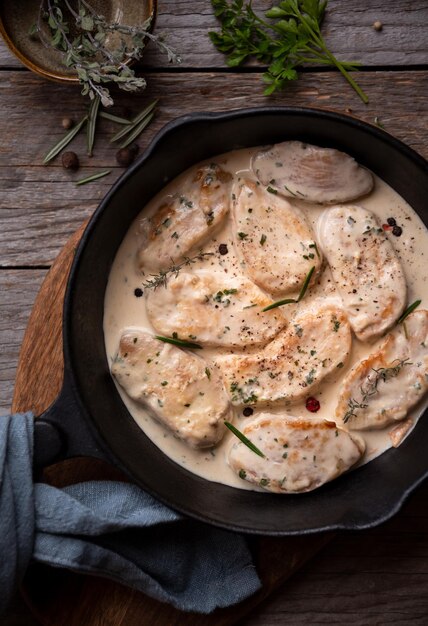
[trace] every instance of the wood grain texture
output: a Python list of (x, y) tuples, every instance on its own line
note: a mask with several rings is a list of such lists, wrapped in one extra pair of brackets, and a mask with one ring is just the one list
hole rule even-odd
[[(23, 590), (36, 615), (48, 626), (96, 626), (104, 621), (115, 625), (140, 626), (142, 615), (147, 625), (156, 624), (164, 626), (227, 626), (234, 623), (266, 597), (331, 539), (332, 534), (280, 539), (265, 538), (252, 539), (256, 565), (263, 583), (263, 590), (237, 607), (216, 611), (211, 617), (184, 613), (110, 581), (63, 572), (34, 566), (29, 573)], [(62, 345), (62, 315), (63, 299), (68, 275), (77, 243), (83, 232), (83, 225), (71, 238), (48, 273), (35, 302), (22, 345), (12, 407), (13, 412), (32, 410), (37, 416), (54, 401), (61, 387), (63, 370)], [(89, 459), (76, 459), (47, 468), (45, 475), (47, 482), (59, 487), (84, 480), (126, 479), (119, 471), (105, 463)]]
[[(0, 107), (6, 123), (0, 150), (0, 266), (50, 265), (70, 235), (93, 211), (123, 169), (115, 166), (115, 150), (109, 142), (114, 127), (110, 122), (101, 121), (93, 159), (85, 157), (84, 136), (78, 136), (72, 148), (81, 156), (82, 168), (73, 174), (63, 169), (57, 160), (48, 166), (40, 165), (46, 152), (64, 134), (60, 122), (64, 114), (79, 119), (84, 110), (80, 91), (45, 81), (25, 72), (0, 72)], [(142, 150), (162, 126), (172, 119), (195, 110), (215, 111), (270, 104), (287, 106), (298, 105), (332, 109), (343, 112), (351, 110), (354, 115), (372, 123), (377, 115), (387, 130), (428, 157), (428, 138), (426, 132), (426, 120), (428, 93), (428, 71), (407, 72), (362, 72), (358, 79), (371, 98), (369, 106), (363, 105), (338, 74), (306, 74), (286, 92), (268, 100), (262, 96), (260, 79), (257, 74), (237, 74), (232, 78), (222, 73), (153, 73), (146, 95), (140, 96), (119, 96), (117, 110), (122, 113), (131, 108), (137, 112), (156, 96), (161, 98), (158, 115), (139, 141)], [(111, 175), (93, 183), (76, 188), (74, 182), (91, 171), (112, 167)], [(35, 123), (43, 128), (43, 132), (35, 132)]]
[[(365, 66), (404, 64), (419, 64), (428, 63), (428, 40), (427, 36), (428, 6), (425, 0), (379, 0), (359, 2), (352, 0), (330, 0), (323, 28), (323, 33), (330, 48), (339, 58), (346, 60), (357, 60)], [(196, 3), (192, 0), (158, 0), (158, 15), (156, 25), (156, 33), (163, 33), (169, 44), (179, 52), (183, 59), (182, 67), (209, 67), (216, 68), (224, 65), (224, 56), (215, 50), (206, 33), (217, 28), (218, 24), (213, 14), (210, 0), (200, 0)], [(168, 67), (167, 59), (151, 44), (144, 58), (143, 70), (152, 67)], [(21, 66), (3, 44), (0, 48), (0, 67), (9, 68)], [(272, 6), (272, 0), (253, 0), (253, 8), (262, 13)], [(375, 32), (371, 25), (378, 19), (385, 25), (381, 32)]]

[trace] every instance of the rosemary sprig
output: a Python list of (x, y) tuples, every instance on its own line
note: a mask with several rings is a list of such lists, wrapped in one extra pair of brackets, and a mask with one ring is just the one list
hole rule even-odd
[[(357, 417), (356, 410), (364, 409), (368, 407), (369, 398), (379, 392), (378, 386), (381, 381), (386, 382), (391, 379), (397, 377), (404, 366), (413, 364), (406, 359), (401, 360), (396, 359), (391, 363), (391, 367), (383, 368), (372, 368), (371, 372), (374, 372), (374, 377), (370, 378), (370, 372), (367, 377), (365, 386), (360, 386), (361, 400), (359, 401), (351, 397), (348, 403), (348, 409), (342, 419), (345, 424), (353, 417)], [(396, 366), (392, 364), (396, 362)]]
[(283, 305), (293, 303), (297, 303), (301, 301), (305, 295), (309, 285), (312, 276), (315, 270), (315, 265), (309, 271), (302, 286), (301, 290), (297, 299), (291, 299), (289, 298), (274, 302), (261, 310), (264, 312), (276, 308)]
[(155, 338), (165, 343), (169, 343), (180, 347), (184, 347), (194, 349), (202, 349), (201, 345), (196, 343), (184, 340), (178, 338), (159, 336), (155, 336)]
[(89, 176), (83, 179), (78, 180), (75, 184), (78, 185), (83, 185), (96, 180), (100, 178), (104, 177), (111, 173), (111, 170), (107, 170), (105, 171), (99, 172)]
[(223, 422), (227, 428), (245, 445), (252, 451), (260, 457), (265, 458), (265, 454), (254, 444), (240, 431), (228, 421)]
[(43, 162), (45, 165), (49, 162), (63, 150), (73, 139), (79, 132), (88, 119), (86, 114), (75, 127), (73, 127), (58, 143), (53, 146), (45, 156)]
[(183, 267), (188, 266), (195, 263), (199, 260), (202, 260), (207, 257), (211, 256), (215, 253), (206, 253), (200, 252), (192, 258), (184, 257), (184, 260), (180, 263), (171, 265), (168, 269), (162, 271), (156, 275), (152, 274), (150, 279), (147, 280), (143, 285), (146, 289), (151, 288), (155, 289), (161, 286), (166, 287), (169, 277), (172, 275), (178, 276), (179, 272)]
[(297, 68), (305, 64), (312, 64), (332, 66), (338, 69), (343, 76), (366, 105), (369, 99), (349, 73), (357, 69), (359, 64), (354, 62), (339, 61), (328, 48), (321, 32), (321, 27), (328, 0), (284, 0), (276, 3), (265, 14), (269, 21), (258, 16), (252, 9), (251, 1), (245, 3), (241, 0), (211, 0), (214, 11), (221, 24), (221, 32), (210, 32), (209, 35), (216, 48), (227, 55), (226, 63), (231, 67), (236, 67), (253, 58), (268, 65), (268, 69), (263, 75), (263, 79), (267, 86), (263, 94), (268, 95), (284, 88), (288, 82), (298, 78)]
[(127, 137), (124, 142), (120, 144), (120, 148), (122, 149), (126, 147), (132, 143), (150, 123), (154, 117), (154, 113), (151, 113), (140, 122)]
[(397, 325), (403, 322), (421, 303), (420, 299), (411, 304), (403, 313), (397, 322)]

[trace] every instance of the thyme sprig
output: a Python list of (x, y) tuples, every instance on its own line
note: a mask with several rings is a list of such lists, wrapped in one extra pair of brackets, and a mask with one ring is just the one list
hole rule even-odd
[[(141, 59), (147, 40), (153, 41), (167, 56), (170, 62), (181, 62), (180, 56), (159, 37), (150, 32), (152, 17), (148, 18), (143, 24), (131, 26), (116, 22), (109, 23), (103, 15), (99, 15), (86, 0), (78, 0), (72, 3), (67, 0), (41, 0), (37, 21), (30, 30), (30, 37), (37, 37), (45, 47), (55, 49), (61, 54), (64, 65), (75, 71), (82, 87), (82, 95), (88, 95), (92, 101), (98, 97), (104, 107), (112, 106), (113, 100), (109, 91), (104, 85), (108, 83), (114, 83), (122, 90), (134, 92), (146, 88), (146, 80), (142, 77), (137, 77), (129, 65), (130, 61)], [(110, 44), (114, 39), (115, 45)]]
[(289, 299), (291, 298), (281, 300), (274, 302), (261, 310), (264, 312), (276, 308), (283, 305), (293, 303), (297, 303), (301, 301), (305, 295), (309, 285), (312, 276), (315, 270), (315, 265), (309, 271), (302, 286), (301, 290), (297, 299)]
[(236, 67), (253, 58), (268, 65), (268, 69), (263, 75), (263, 79), (267, 86), (263, 94), (268, 95), (284, 88), (288, 82), (298, 78), (296, 68), (305, 64), (312, 64), (332, 66), (338, 69), (365, 104), (369, 101), (367, 96), (348, 72), (357, 70), (359, 63), (339, 61), (328, 48), (320, 31), (328, 0), (287, 0), (276, 3), (264, 14), (270, 21), (265, 20), (254, 12), (250, 1), (244, 4), (243, 0), (211, 0), (214, 11), (221, 24), (221, 32), (210, 32), (209, 35), (216, 48), (227, 55), (226, 63), (231, 67)]
[[(365, 386), (361, 385), (360, 390), (361, 396), (361, 400), (359, 401), (353, 398), (348, 401), (348, 409), (343, 418), (343, 422), (346, 423), (353, 417), (357, 417), (356, 412), (358, 410), (362, 410), (368, 407), (368, 402), (371, 397), (379, 392), (378, 386), (381, 381), (386, 382), (391, 379), (397, 377), (404, 366), (413, 364), (407, 359), (396, 359), (391, 363), (391, 367), (373, 368), (371, 370), (375, 375), (370, 378), (370, 372), (367, 377)], [(392, 364), (396, 362), (396, 366)]]
[(233, 425), (230, 422), (226, 421), (224, 423), (227, 428), (245, 445), (252, 451), (260, 457), (265, 458), (265, 454), (254, 444), (240, 431)]
[(152, 274), (151, 277), (142, 285), (147, 289), (151, 288), (155, 289), (161, 286), (166, 287), (168, 281), (171, 275), (175, 275), (176, 278), (183, 267), (192, 265), (198, 261), (214, 255), (214, 253), (200, 252), (198, 254), (192, 257), (184, 257), (183, 261), (177, 264), (173, 264), (167, 269), (161, 271), (158, 275)]

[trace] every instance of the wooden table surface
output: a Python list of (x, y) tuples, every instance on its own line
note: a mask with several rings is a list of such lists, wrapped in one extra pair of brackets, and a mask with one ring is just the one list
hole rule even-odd
[[(304, 69), (300, 79), (284, 92), (268, 99), (262, 96), (261, 68), (255, 66), (239, 71), (226, 69), (223, 56), (215, 51), (206, 34), (216, 23), (209, 0), (159, 0), (156, 30), (164, 32), (169, 42), (182, 54), (183, 62), (179, 68), (169, 66), (153, 47), (146, 52), (143, 69), (150, 87), (142, 95), (117, 95), (115, 110), (119, 115), (138, 111), (155, 97), (160, 97), (159, 115), (139, 141), (142, 150), (165, 122), (194, 110), (224, 110), (268, 104), (319, 107), (350, 113), (373, 124), (377, 117), (386, 130), (428, 158), (428, 0), (330, 0), (323, 31), (330, 46), (340, 59), (358, 60), (363, 64), (357, 78), (371, 100), (366, 107), (335, 71)], [(65, 115), (80, 120), (86, 105), (78, 89), (47, 82), (24, 69), (0, 41), (0, 410), (9, 411), (20, 344), (36, 293), (49, 268), (67, 239), (92, 212), (123, 170), (115, 165), (114, 151), (108, 142), (113, 126), (104, 120), (99, 125), (93, 159), (86, 158), (83, 137), (77, 139), (73, 148), (82, 156), (80, 172), (71, 175), (56, 161), (48, 167), (41, 165), (44, 153), (64, 134), (60, 122)], [(341, 624), (364, 625), (403, 624), (428, 625), (428, 485), (424, 484), (391, 522), (368, 532), (339, 534), (328, 546), (242, 624), (246, 626)], [(19, 599), (1, 623), (7, 626), (24, 626), (36, 624)], [(77, 188), (72, 181), (104, 168), (113, 169), (108, 178)], [(271, 1), (253, 0), (255, 9), (269, 9)], [(377, 19), (383, 23), (383, 30), (377, 33), (371, 26)]]

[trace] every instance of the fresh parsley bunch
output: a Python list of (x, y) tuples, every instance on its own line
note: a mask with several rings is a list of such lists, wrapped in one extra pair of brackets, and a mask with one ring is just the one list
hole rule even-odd
[(357, 69), (359, 64), (354, 62), (344, 62), (337, 60), (328, 48), (321, 33), (321, 27), (328, 0), (285, 0), (278, 3), (265, 13), (266, 20), (258, 16), (252, 9), (251, 1), (246, 3), (242, 0), (211, 0), (214, 11), (221, 24), (221, 32), (210, 32), (209, 35), (216, 48), (227, 55), (227, 66), (236, 67), (253, 58), (264, 64), (268, 64), (268, 69), (263, 75), (263, 79), (267, 86), (263, 94), (268, 95), (284, 88), (288, 81), (298, 79), (296, 68), (304, 64), (313, 64), (333, 66), (339, 70), (365, 104), (369, 99), (348, 72)]

